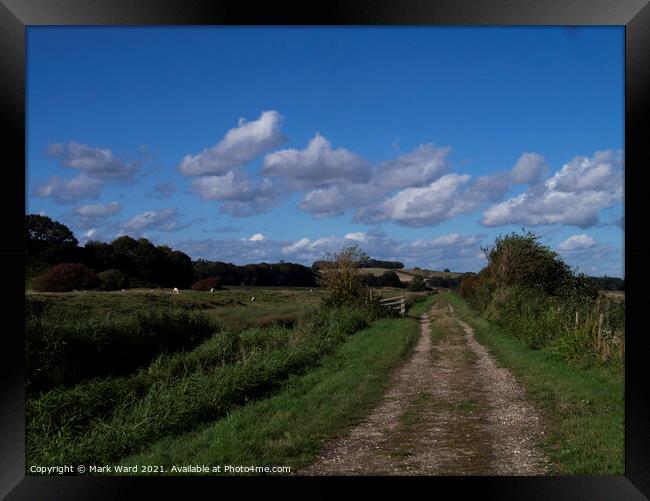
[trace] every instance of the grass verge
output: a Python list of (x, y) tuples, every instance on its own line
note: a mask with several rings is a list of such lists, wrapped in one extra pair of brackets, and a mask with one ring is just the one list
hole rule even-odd
[(543, 351), (530, 349), (520, 340), (475, 314), (462, 299), (452, 293), (446, 293), (442, 298), (452, 304), (460, 317), (474, 328), (477, 340), (486, 346), (499, 364), (510, 369), (518, 380), (525, 388), (531, 400), (543, 414), (546, 428), (546, 437), (540, 445), (547, 453), (551, 462), (551, 474), (578, 475), (622, 475), (624, 471), (624, 381), (622, 372), (608, 367), (587, 368), (575, 366), (553, 358)]
[(312, 461), (325, 441), (359, 423), (381, 399), (392, 371), (402, 363), (418, 339), (420, 325), (413, 319), (380, 319), (364, 330), (351, 336), (333, 352), (325, 356), (320, 366), (306, 374), (288, 378), (280, 392), (269, 398), (246, 405), (232, 412), (225, 418), (201, 430), (161, 440), (153, 445), (147, 452), (123, 459), (121, 465), (163, 465), (166, 474), (179, 473), (171, 471), (173, 465), (203, 464), (208, 465), (233, 465), (288, 466), (294, 472)]

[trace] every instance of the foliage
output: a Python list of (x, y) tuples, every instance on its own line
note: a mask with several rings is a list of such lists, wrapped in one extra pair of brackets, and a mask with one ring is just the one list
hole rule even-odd
[(65, 292), (77, 289), (82, 290), (86, 290), (94, 288), (98, 285), (99, 281), (94, 272), (83, 264), (75, 263), (61, 263), (48, 269), (34, 279), (33, 284), (35, 289), (40, 291), (55, 292)]
[(306, 315), (292, 331), (277, 326), (267, 329), (254, 329), (237, 334), (225, 332), (218, 333), (190, 352), (158, 356), (149, 366), (130, 376), (84, 382), (70, 389), (59, 388), (30, 400), (27, 406), (27, 451), (29, 463), (53, 464), (62, 460), (90, 464), (109, 462), (141, 450), (150, 443), (167, 435), (187, 431), (201, 424), (221, 417), (234, 407), (266, 393), (291, 375), (315, 364), (320, 358), (355, 332), (369, 325), (373, 317), (363, 310), (350, 308), (325, 309)]
[[(400, 269), (404, 268), (404, 264), (402, 262), (392, 261), (386, 261), (374, 259), (371, 258), (365, 254), (361, 257), (359, 265), (362, 268), (379, 268), (396, 269)], [(312, 265), (313, 270), (319, 270), (323, 265), (327, 266), (327, 260), (319, 260), (321, 261), (315, 261)]]
[[(504, 327), (534, 349), (543, 349), (566, 361), (577, 362), (581, 364), (604, 363), (622, 364), (622, 353), (624, 326), (617, 319), (623, 317), (624, 304), (604, 298), (599, 299), (595, 281), (582, 274), (576, 274), (551, 250), (537, 241), (538, 237), (529, 232), (522, 235), (513, 234), (497, 238), (494, 247), (484, 250), (489, 264), (476, 276), (465, 276), (459, 289), (460, 294), (488, 319)], [(576, 312), (580, 321), (575, 322)]]
[(375, 276), (371, 274), (362, 274), (362, 280), (365, 285), (369, 287), (389, 287), (402, 288), (406, 285), (402, 283), (397, 274), (393, 271), (389, 270), (378, 276)]
[(191, 287), (192, 290), (199, 291), (208, 291), (212, 289), (217, 290), (222, 290), (221, 283), (221, 279), (217, 277), (209, 277), (200, 280), (194, 283)]
[(198, 281), (206, 278), (215, 277), (221, 280), (222, 285), (234, 286), (243, 285), (270, 286), (315, 286), (316, 282), (313, 270), (300, 264), (282, 262), (273, 264), (262, 263), (237, 266), (229, 263), (215, 262), (200, 259), (193, 263), (194, 279)]
[(99, 280), (99, 288), (104, 291), (125, 289), (129, 287), (129, 278), (125, 273), (117, 269), (109, 269), (101, 272), (97, 275)]
[(423, 291), (426, 289), (425, 281), (424, 280), (422, 276), (418, 275), (416, 275), (411, 281), (408, 286), (408, 290), (416, 292)]
[(160, 353), (177, 351), (195, 346), (215, 331), (218, 327), (204, 315), (182, 311), (141, 313), (134, 315), (110, 316), (75, 316), (61, 317), (55, 314), (40, 314), (33, 310), (26, 320), (26, 368), (27, 392), (33, 393), (59, 386), (67, 386), (92, 377), (127, 374), (148, 363)]
[(361, 264), (368, 256), (360, 250), (357, 245), (342, 248), (336, 254), (330, 254), (328, 260), (324, 262), (319, 270), (318, 283), (329, 292), (329, 302), (334, 305), (361, 304), (367, 301), (370, 296), (370, 292), (364, 281), (360, 270)]

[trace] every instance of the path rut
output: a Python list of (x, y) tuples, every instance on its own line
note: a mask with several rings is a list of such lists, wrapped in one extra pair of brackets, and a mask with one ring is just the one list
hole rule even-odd
[(366, 419), (343, 436), (327, 443), (314, 463), (297, 473), (301, 475), (543, 475), (547, 469), (547, 459), (536, 445), (544, 432), (538, 413), (525, 398), (525, 391), (507, 369), (499, 367), (483, 346), (474, 339), (472, 328), (457, 318), (450, 304), (446, 307), (437, 305), (420, 318), (421, 334), (412, 356), (393, 376), (388, 390), (380, 403)]

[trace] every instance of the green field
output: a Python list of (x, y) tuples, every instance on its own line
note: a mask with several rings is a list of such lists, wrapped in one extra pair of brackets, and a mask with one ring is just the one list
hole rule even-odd
[[(60, 316), (86, 316), (127, 315), (151, 311), (169, 311), (173, 310), (200, 311), (227, 329), (240, 331), (256, 326), (265, 326), (276, 322), (291, 324), (306, 311), (317, 306), (325, 293), (319, 288), (313, 288), (311, 294), (309, 288), (294, 287), (290, 288), (262, 287), (229, 287), (225, 290), (218, 290), (213, 293), (181, 290), (179, 295), (174, 295), (168, 289), (130, 289), (125, 293), (117, 292), (95, 292), (91, 291), (63, 293), (28, 292), (26, 298), (33, 300), (35, 307), (42, 309), (45, 314)], [(251, 302), (251, 297), (255, 297), (255, 301)]]
[[(91, 464), (112, 464), (132, 455), (144, 453), (160, 440), (175, 440), (222, 421), (241, 409), (255, 416), (256, 406), (285, 393), (290, 387), (321, 381), (347, 400), (339, 406), (322, 399), (323, 413), (312, 426), (324, 426), (331, 416), (346, 419), (333, 428), (323, 428), (323, 433), (332, 433), (361, 414), (360, 402), (370, 406), (382, 394), (381, 382), (406, 353), (418, 324), (410, 318), (382, 319), (369, 310), (351, 307), (327, 307), (320, 305), (325, 293), (319, 289), (235, 287), (213, 293), (183, 291), (177, 296), (168, 291), (130, 290), (126, 292), (27, 293), (27, 379), (31, 383), (26, 404), (27, 464), (49, 465), (66, 463)], [(308, 426), (295, 460), (312, 451), (316, 443)], [(408, 294), (408, 304), (422, 308), (423, 294)], [(336, 380), (353, 375), (355, 382), (342, 388)], [(338, 373), (343, 362), (351, 364), (344, 376)], [(388, 297), (402, 291), (383, 290), (376, 292)], [(301, 412), (311, 412), (309, 401)], [(281, 426), (282, 419), (268, 425)]]

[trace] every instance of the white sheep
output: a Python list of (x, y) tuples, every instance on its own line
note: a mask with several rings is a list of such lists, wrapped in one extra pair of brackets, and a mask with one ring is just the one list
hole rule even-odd
[(255, 297), (253, 297), (255, 296), (251, 297), (251, 302), (255, 302)]
[(122, 288), (121, 293), (126, 293), (126, 291), (127, 290), (123, 289)]
[(214, 288), (211, 288), (210, 291), (211, 294), (213, 294), (214, 290)]
[(176, 288), (173, 288), (172, 294), (180, 294), (180, 293), (179, 289), (175, 287)]

